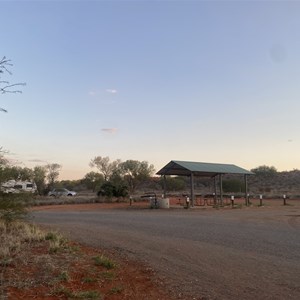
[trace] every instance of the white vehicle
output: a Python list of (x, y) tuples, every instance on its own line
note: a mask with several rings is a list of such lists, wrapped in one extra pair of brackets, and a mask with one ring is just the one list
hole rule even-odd
[(29, 192), (34, 193), (37, 191), (37, 187), (35, 183), (33, 182), (27, 181), (23, 181), (9, 180), (1, 185), (1, 190), (5, 193), (12, 193)]

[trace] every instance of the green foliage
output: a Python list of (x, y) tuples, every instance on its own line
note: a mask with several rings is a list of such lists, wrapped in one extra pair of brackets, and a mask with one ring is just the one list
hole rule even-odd
[(97, 291), (80, 291), (82, 292), (77, 292), (74, 296), (74, 298), (81, 299), (95, 299), (99, 300), (103, 299), (103, 296)]
[(87, 188), (92, 190), (95, 191), (97, 187), (100, 187), (104, 182), (104, 177), (103, 175), (93, 171), (92, 171), (88, 173), (87, 173), (84, 178), (83, 177), (82, 183), (86, 185)]
[(112, 287), (109, 292), (109, 294), (113, 294), (111, 295), (115, 294), (119, 294), (120, 293), (125, 289), (121, 286), (115, 286), (117, 287)]
[(97, 281), (97, 279), (96, 278), (88, 277), (84, 277), (82, 280), (83, 283), (92, 283)]
[[(166, 176), (166, 190), (169, 191), (178, 191), (185, 190), (186, 188), (186, 182), (185, 178), (178, 176), (176, 177)], [(162, 177), (160, 182), (162, 187), (163, 187), (164, 183), (164, 179)]]
[(4, 156), (4, 150), (3, 152), (2, 147), (0, 147), (0, 184), (5, 181), (6, 181), (5, 170), (5, 166), (7, 165), (7, 161)]
[[(61, 234), (54, 232), (48, 232), (45, 237), (45, 240), (49, 241), (49, 252), (50, 254), (54, 254), (61, 250), (65, 249), (67, 244), (67, 240)], [(71, 249), (70, 250), (71, 252)]]
[(116, 266), (116, 264), (108, 258), (102, 255), (100, 256), (93, 257), (94, 262), (96, 266), (102, 266), (106, 268), (107, 269), (114, 269)]
[(121, 161), (120, 160), (110, 161), (110, 158), (108, 157), (104, 157), (98, 156), (96, 157), (90, 161), (90, 167), (96, 167), (104, 177), (104, 181), (109, 181), (111, 176), (115, 172), (119, 165)]
[(130, 193), (134, 193), (134, 192), (138, 186), (140, 184), (148, 180), (153, 174), (155, 170), (153, 165), (148, 163), (147, 161), (142, 161), (142, 162), (135, 160), (128, 160), (120, 164), (120, 171), (129, 188)]
[(69, 281), (70, 277), (68, 272), (66, 271), (62, 271), (58, 276), (58, 280), (61, 281), (65, 281), (65, 282)]
[(115, 185), (111, 182), (105, 182), (101, 187), (97, 194), (99, 196), (104, 196), (109, 198), (116, 197), (124, 197), (128, 196), (128, 191), (127, 186), (123, 185)]
[(238, 192), (243, 192), (245, 191), (245, 187), (243, 182), (237, 179), (227, 179), (229, 180), (224, 180), (222, 184), (223, 190), (226, 193), (235, 192), (240, 193)]
[(3, 220), (0, 219), (0, 271), (2, 266), (6, 266), (4, 265), (11, 263), (15, 259), (17, 254), (27, 245), (28, 247), (28, 242), (36, 242), (43, 241), (45, 236), (44, 232), (37, 227), (33, 225), (26, 222), (20, 221), (11, 222), (7, 223)]
[(47, 173), (47, 177), (46, 175), (48, 182), (50, 190), (51, 189), (53, 188), (55, 183), (59, 176), (60, 171), (62, 167), (62, 166), (56, 163), (52, 163), (54, 164), (48, 164), (46, 167)]
[[(138, 185), (148, 180), (154, 172), (154, 165), (149, 165), (147, 161), (128, 160), (122, 163), (121, 160), (110, 161), (110, 157), (104, 157), (98, 156), (91, 160), (90, 165), (92, 167), (96, 167), (100, 173), (103, 177), (105, 182), (109, 182), (120, 190), (121, 187), (121, 194), (125, 191), (124, 187), (127, 186), (131, 194), (137, 189)], [(95, 173), (88, 173), (85, 178), (86, 181), (90, 183), (94, 182)], [(113, 188), (107, 185), (105, 195), (112, 197), (113, 193)], [(89, 177), (93, 177), (91, 181)]]
[(38, 194), (42, 195), (45, 193), (46, 185), (45, 178), (46, 180), (46, 171), (47, 173), (46, 167), (42, 166), (35, 166), (33, 170), (33, 180), (35, 183), (37, 187)]
[(24, 181), (28, 180), (29, 181), (33, 179), (33, 170), (30, 169), (26, 167), (23, 168), (18, 166), (9, 166), (7, 164), (3, 170), (3, 173), (6, 181), (7, 180), (13, 179), (16, 180)]
[(59, 238), (57, 233), (51, 231), (47, 233), (45, 237), (45, 240), (53, 241), (57, 241)]
[(252, 172), (259, 176), (272, 176), (276, 174), (277, 174), (277, 169), (273, 166), (269, 166), (263, 165), (256, 168), (252, 169), (251, 168), (251, 173)]
[(69, 190), (75, 190), (76, 188), (76, 187), (80, 186), (81, 182), (81, 180), (62, 180), (60, 181), (55, 183), (55, 188), (65, 188)]
[(38, 193), (41, 195), (45, 194), (49, 189), (47, 191), (46, 182), (46, 177), (50, 188), (52, 188), (58, 177), (61, 166), (57, 164), (50, 164), (46, 166), (36, 166), (32, 169), (26, 167), (12, 166), (8, 165), (7, 161), (4, 157), (5, 150), (4, 152), (0, 146), (0, 183), (10, 180), (23, 181), (32, 181), (36, 183)]
[(26, 193), (12, 194), (6, 194), (0, 193), (0, 219), (1, 219), (6, 223), (10, 223), (17, 220), (24, 219), (27, 214), (27, 208), (31, 203), (31, 195)]
[(99, 192), (97, 193), (99, 197), (100, 196), (105, 196), (111, 198), (114, 196), (115, 192), (115, 187), (112, 183), (108, 182), (105, 182), (101, 187)]

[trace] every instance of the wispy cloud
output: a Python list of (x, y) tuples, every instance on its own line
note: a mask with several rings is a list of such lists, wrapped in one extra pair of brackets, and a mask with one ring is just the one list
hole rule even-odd
[(88, 95), (89, 94), (91, 96), (95, 96), (96, 94), (96, 92), (94, 91), (89, 91)]
[(44, 160), (38, 159), (31, 159), (29, 160), (28, 161), (28, 162), (41, 163), (48, 163)]
[(17, 159), (7, 158), (8, 163), (12, 165), (23, 165), (25, 164), (21, 161)]
[(101, 91), (97, 90), (90, 90), (88, 93), (89, 96), (92, 97), (102, 97), (106, 94), (114, 95), (118, 93), (119, 92), (115, 89), (106, 89)]
[(115, 134), (118, 130), (117, 128), (102, 128), (101, 131), (111, 134)]
[(117, 92), (117, 90), (115, 89), (106, 89), (106, 92), (112, 94), (116, 94)]

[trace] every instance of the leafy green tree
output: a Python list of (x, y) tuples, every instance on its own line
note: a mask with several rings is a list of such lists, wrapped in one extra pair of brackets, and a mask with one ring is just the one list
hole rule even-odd
[(87, 173), (83, 179), (82, 181), (86, 186), (89, 189), (93, 190), (93, 192), (95, 191), (98, 186), (100, 188), (104, 181), (104, 177), (102, 174), (92, 171), (88, 173)]
[(155, 170), (153, 165), (148, 163), (147, 161), (142, 161), (142, 162), (135, 160), (128, 160), (120, 164), (119, 168), (122, 175), (129, 189), (130, 193), (134, 193), (137, 187), (142, 183), (148, 180), (153, 174)]
[[(185, 178), (178, 176), (174, 177), (168, 176), (166, 176), (166, 187), (167, 191), (176, 191), (185, 190), (186, 188), (186, 182)], [(164, 179), (162, 178), (161, 178), (161, 184), (163, 187), (164, 183)]]
[(237, 193), (246, 191), (245, 190), (245, 187), (243, 182), (237, 179), (229, 179), (227, 180), (223, 180), (222, 187), (224, 192), (228, 193), (233, 192), (237, 192)]
[(33, 170), (33, 179), (37, 187), (37, 190), (40, 195), (44, 194), (46, 187), (46, 173), (47, 171), (45, 166), (35, 166)]
[(269, 166), (263, 165), (256, 168), (252, 169), (251, 168), (251, 173), (252, 172), (259, 176), (272, 176), (276, 174), (277, 174), (277, 169), (273, 166)]
[(28, 180), (29, 181), (33, 180), (34, 176), (34, 174), (33, 170), (27, 167), (23, 167), (25, 168), (20, 168), (19, 171), (19, 176), (18, 180), (24, 181)]
[(99, 192), (97, 193), (99, 197), (100, 196), (105, 196), (109, 198), (112, 198), (114, 196), (115, 192), (115, 186), (110, 182), (106, 181), (101, 187)]
[(103, 184), (97, 194), (99, 196), (104, 196), (109, 198), (116, 197), (124, 197), (128, 196), (128, 191), (127, 186), (117, 186), (112, 183), (113, 182), (108, 181)]
[(62, 167), (60, 164), (54, 163), (52, 164), (48, 164), (46, 167), (47, 173), (46, 177), (47, 179), (49, 188), (52, 189), (59, 176), (60, 172), (60, 171)]
[(103, 176), (105, 181), (109, 181), (112, 175), (116, 170), (121, 162), (120, 160), (110, 161), (110, 158), (108, 157), (104, 157), (98, 156), (96, 157), (90, 161), (90, 167), (96, 167)]
[(7, 165), (4, 172), (5, 172), (5, 176), (7, 179), (11, 179), (18, 180), (20, 177), (20, 173), (22, 168), (17, 166), (9, 166)]
[(6, 152), (1, 146), (0, 148), (0, 184), (4, 181), (6, 180), (5, 175), (5, 169), (7, 165), (7, 161), (4, 156), (4, 155)]

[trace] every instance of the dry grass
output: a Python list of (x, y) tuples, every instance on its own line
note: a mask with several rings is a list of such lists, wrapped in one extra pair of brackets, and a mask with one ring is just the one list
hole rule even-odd
[(21, 251), (23, 245), (33, 242), (40, 241), (45, 239), (45, 233), (39, 229), (35, 226), (21, 221), (11, 222), (13, 223), (7, 223), (1, 220), (0, 221), (0, 264), (4, 261), (11, 258)]
[(22, 221), (6, 222), (0, 220), (0, 299), (12, 300), (17, 299), (106, 299), (138, 300), (146, 298), (150, 300), (159, 299), (172, 299), (162, 290), (157, 288), (157, 283), (153, 281), (154, 275), (150, 272), (145, 272), (144, 268), (132, 262), (116, 260), (114, 256), (107, 252), (82, 246), (67, 240), (60, 234), (56, 232), (46, 232), (31, 224)]

